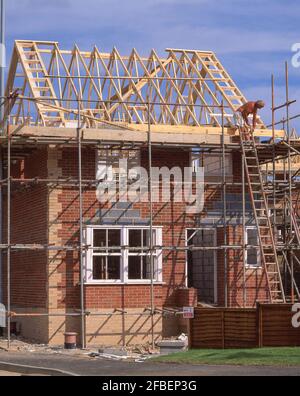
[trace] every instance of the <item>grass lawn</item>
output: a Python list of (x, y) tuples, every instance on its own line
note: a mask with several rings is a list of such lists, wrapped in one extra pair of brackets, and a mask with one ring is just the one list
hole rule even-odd
[(186, 352), (174, 354), (167, 356), (163, 356), (153, 359), (153, 361), (161, 362), (180, 363), (199, 364), (222, 365), (273, 366), (300, 366), (300, 348), (263, 348), (261, 349), (249, 349), (207, 350), (191, 350)]

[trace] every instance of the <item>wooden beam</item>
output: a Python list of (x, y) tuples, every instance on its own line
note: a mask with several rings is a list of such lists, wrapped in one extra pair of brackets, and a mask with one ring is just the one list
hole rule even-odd
[[(151, 131), (155, 133), (158, 132), (168, 133), (183, 134), (203, 134), (222, 135), (222, 126), (203, 126), (173, 125), (157, 124), (151, 126)], [(254, 132), (254, 136), (259, 137), (272, 137), (272, 130), (266, 129), (256, 129)], [(148, 131), (148, 126), (144, 124), (129, 124), (130, 130), (141, 131)], [(225, 136), (239, 136), (239, 132), (237, 128), (231, 127), (225, 127)], [(285, 136), (285, 130), (275, 130), (275, 139), (283, 139)]]
[[(222, 128), (218, 127), (191, 127), (187, 129), (177, 126), (154, 125), (152, 128), (154, 142), (179, 143), (191, 144), (212, 143), (220, 144), (222, 135)], [(92, 129), (94, 128), (83, 129), (84, 138), (88, 140), (107, 140), (133, 142), (147, 142), (148, 131), (145, 125), (140, 125), (142, 130), (131, 130), (109, 129)], [(34, 127), (32, 126), (25, 126), (21, 129), (15, 126), (11, 126), (11, 131), (13, 135), (26, 137), (30, 136), (35, 137), (64, 138), (76, 138), (77, 128)], [(237, 135), (231, 130), (227, 128), (225, 131), (226, 143), (232, 143), (232, 137)]]

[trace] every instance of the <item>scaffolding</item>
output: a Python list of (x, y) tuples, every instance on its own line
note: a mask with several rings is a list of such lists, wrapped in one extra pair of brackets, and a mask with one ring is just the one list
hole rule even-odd
[[(60, 316), (60, 314), (43, 313), (13, 312), (11, 297), (11, 269), (12, 251), (75, 251), (79, 253), (80, 271), (80, 308), (61, 316), (79, 317), (81, 321), (81, 346), (86, 348), (86, 320), (87, 316), (142, 315), (119, 309), (104, 313), (91, 313), (86, 310), (84, 296), (84, 255), (92, 247), (85, 244), (84, 233), (83, 192), (85, 188), (95, 188), (100, 180), (83, 178), (82, 149), (86, 147), (126, 150), (147, 150), (150, 171), (149, 184), (150, 241), (148, 249), (142, 248), (150, 254), (151, 280), (150, 307), (146, 307), (143, 315), (152, 317), (152, 343), (154, 347), (154, 316), (163, 314), (180, 315), (178, 308), (159, 308), (155, 306), (154, 271), (153, 251), (159, 249), (164, 252), (212, 250), (222, 252), (224, 265), (224, 304), (228, 307), (228, 255), (230, 251), (243, 252), (243, 301), (246, 308), (247, 295), (246, 256), (248, 250), (261, 247), (248, 245), (244, 235), (241, 245), (229, 245), (228, 228), (231, 224), (227, 206), (228, 187), (235, 186), (241, 189), (243, 202), (242, 225), (246, 228), (246, 195), (249, 185), (245, 177), (245, 154), (241, 150), (241, 143), (234, 124), (234, 111), (246, 100), (214, 54), (210, 51), (168, 50), (168, 58), (162, 59), (153, 51), (150, 58), (141, 58), (134, 49), (130, 57), (122, 57), (115, 48), (111, 54), (103, 54), (95, 47), (92, 52), (82, 52), (76, 46), (73, 51), (60, 51), (58, 43), (21, 41), (16, 43), (5, 96), (1, 99), (5, 115), (2, 124), (6, 132), (0, 139), (3, 159), (7, 169), (0, 182), (1, 194), (6, 193), (6, 244), (1, 241), (0, 250), (6, 253), (6, 278), (8, 348), (11, 343), (11, 320), (16, 317)], [(204, 184), (222, 189), (223, 207), (222, 211), (223, 243), (213, 247), (190, 246), (156, 246), (153, 239), (154, 222), (151, 167), (153, 148), (167, 149), (171, 148), (217, 155), (221, 156), (222, 172), (221, 181), (209, 181)], [(300, 249), (300, 235), (298, 228), (295, 195), (298, 189), (298, 164), (297, 159), (300, 154), (300, 141), (292, 135), (290, 128), (291, 117), (288, 84), (288, 68), (286, 64), (286, 104), (275, 107), (274, 81), (272, 77), (272, 131), (268, 130), (261, 119), (257, 120), (259, 127), (254, 134), (258, 138), (265, 136), (271, 138), (266, 142), (257, 142), (257, 148), (273, 219), (273, 233), (277, 236), (280, 227), (282, 243), (276, 238), (277, 255), (282, 259), (285, 292), (288, 300), (294, 302), (299, 296), (299, 287), (294, 276), (295, 265), (300, 264), (297, 253)], [(56, 246), (44, 244), (14, 244), (11, 239), (12, 231), (11, 215), (13, 210), (11, 198), (13, 189), (42, 184), (50, 187), (69, 186), (78, 190), (79, 202), (79, 242), (75, 245)], [(44, 145), (76, 147), (78, 154), (78, 178), (14, 178), (12, 172), (12, 162), (30, 154), (31, 150)], [(200, 142), (169, 140), (160, 142), (152, 136), (161, 130), (176, 134), (183, 129), (190, 133), (217, 135), (221, 140)], [(226, 174), (226, 154), (241, 153), (242, 181), (229, 181)], [(276, 131), (275, 111), (286, 107), (286, 119), (282, 120), (283, 130)], [(131, 140), (132, 136), (125, 138), (127, 132), (144, 133), (142, 138)], [(277, 209), (281, 211), (284, 221), (279, 224)], [(285, 178), (277, 180), (279, 168)], [(120, 245), (110, 250), (127, 248)]]

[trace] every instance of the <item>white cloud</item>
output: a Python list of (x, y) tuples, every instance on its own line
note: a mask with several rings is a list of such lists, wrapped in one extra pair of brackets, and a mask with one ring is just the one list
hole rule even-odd
[[(8, 32), (12, 35), (22, 38), (28, 38), (47, 35), (55, 37), (63, 35), (67, 37), (72, 36), (73, 41), (88, 41), (91, 45), (95, 42), (105, 44), (111, 36), (122, 42), (127, 40), (147, 50), (152, 47), (161, 50), (165, 47), (206, 48), (215, 50), (219, 53), (244, 52), (253, 52), (262, 51), (266, 52), (286, 50), (295, 42), (300, 40), (296, 32), (290, 29), (281, 21), (285, 17), (293, 17), (300, 8), (297, 2), (293, 8), (274, 0), (252, 0), (250, 10), (246, 0), (145, 0), (85, 0), (84, 4), (81, 0), (54, 0), (50, 1), (32, 0), (11, 0), (8, 4), (8, 16), (14, 21), (13, 25), (8, 24)], [(268, 14), (272, 15), (275, 27), (277, 19), (282, 22), (275, 30), (267, 17)], [(110, 46), (119, 44), (115, 42)], [(127, 47), (125, 42), (122, 46)]]

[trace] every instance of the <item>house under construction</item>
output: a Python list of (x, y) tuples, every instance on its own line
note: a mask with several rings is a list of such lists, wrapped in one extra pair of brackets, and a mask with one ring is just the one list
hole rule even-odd
[[(2, 231), (1, 294), (8, 311), (8, 336), (13, 324), (22, 336), (43, 343), (62, 344), (65, 331), (78, 332), (82, 345), (124, 345), (154, 342), (162, 337), (178, 335), (186, 328), (181, 309), (202, 303), (223, 307), (254, 307), (257, 302), (286, 303), (299, 299), (300, 267), (299, 250), (300, 238), (297, 200), (299, 140), (291, 133), (289, 110), (291, 103), (287, 91), (286, 118), (277, 128), (275, 99), (273, 94), (273, 125), (268, 128), (260, 117), (252, 141), (247, 143), (241, 128), (236, 127), (235, 112), (247, 100), (213, 52), (167, 48), (164, 59), (153, 50), (149, 57), (141, 57), (135, 49), (127, 56), (120, 55), (115, 47), (111, 53), (103, 53), (96, 47), (90, 52), (81, 51), (76, 45), (72, 50), (62, 50), (57, 42), (16, 41), (9, 71), (4, 106), (3, 134), (0, 138), (2, 159), (1, 184), (3, 211)], [(119, 158), (126, 159), (131, 167), (140, 166), (148, 170), (148, 200), (130, 202), (120, 194), (104, 203), (97, 192), (103, 169), (117, 170)], [(190, 183), (193, 191), (198, 187), (197, 168), (204, 168), (204, 209), (196, 213), (187, 212), (185, 203), (175, 199), (176, 184), (167, 203), (154, 200), (154, 192), (163, 190), (162, 180), (155, 185), (152, 168), (195, 169)], [(120, 180), (113, 175), (111, 181), (120, 186)]]

